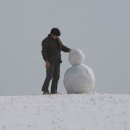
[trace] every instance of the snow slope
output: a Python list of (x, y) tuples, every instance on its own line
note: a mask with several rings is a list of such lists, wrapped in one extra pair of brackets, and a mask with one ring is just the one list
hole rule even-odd
[(97, 94), (73, 94), (69, 95), (65, 94), (50, 95), (28, 96), (1, 96), (0, 99), (0, 130), (130, 130), (130, 95), (112, 94), (99, 94), (95, 93)]

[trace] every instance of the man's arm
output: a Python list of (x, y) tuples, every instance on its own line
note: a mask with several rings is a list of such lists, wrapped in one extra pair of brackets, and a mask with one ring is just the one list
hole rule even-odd
[(42, 51), (41, 51), (43, 58), (45, 61), (45, 62), (48, 61), (47, 50), (48, 49), (47, 44), (45, 41), (42, 41)]
[(59, 42), (61, 46), (61, 50), (65, 52), (70, 52), (71, 50), (71, 49), (62, 44), (61, 40), (59, 38), (58, 41)]
[(62, 44), (61, 46), (61, 50), (65, 52), (70, 52), (71, 50), (71, 49), (67, 47)]
[(46, 69), (49, 69), (50, 67), (50, 63), (48, 61), (47, 48), (48, 50), (47, 43), (43, 41), (42, 44), (42, 51), (41, 52), (44, 60), (46, 64), (45, 65)]

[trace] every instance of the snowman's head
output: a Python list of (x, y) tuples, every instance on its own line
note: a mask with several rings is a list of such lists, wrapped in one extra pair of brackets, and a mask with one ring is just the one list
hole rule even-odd
[(85, 54), (79, 49), (72, 49), (69, 54), (68, 59), (69, 62), (72, 66), (82, 64), (83, 63), (85, 58)]

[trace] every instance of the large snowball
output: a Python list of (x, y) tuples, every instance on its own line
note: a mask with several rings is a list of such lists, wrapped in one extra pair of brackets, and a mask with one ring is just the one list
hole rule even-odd
[(68, 59), (71, 65), (78, 65), (84, 62), (85, 56), (83, 52), (79, 49), (75, 49), (71, 50), (69, 54)]
[(87, 66), (83, 64), (79, 64), (81, 65), (73, 66), (69, 69), (66, 72), (64, 76), (64, 84), (67, 91), (67, 93), (77, 93), (75, 94), (80, 93), (86, 93), (91, 91), (91, 89), (92, 91), (95, 85), (95, 79), (92, 69)]

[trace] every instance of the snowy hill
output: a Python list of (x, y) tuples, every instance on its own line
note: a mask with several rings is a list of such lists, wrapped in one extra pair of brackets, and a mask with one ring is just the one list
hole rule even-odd
[(26, 96), (1, 96), (0, 99), (0, 130), (130, 130), (130, 95), (112, 94), (88, 94), (90, 95), (84, 94), (74, 94), (70, 95), (64, 94), (59, 94), (58, 95), (54, 95)]

